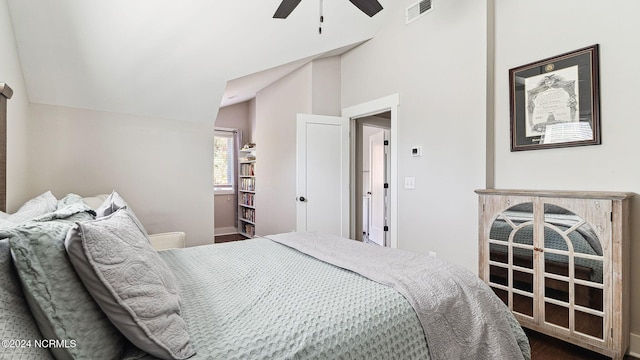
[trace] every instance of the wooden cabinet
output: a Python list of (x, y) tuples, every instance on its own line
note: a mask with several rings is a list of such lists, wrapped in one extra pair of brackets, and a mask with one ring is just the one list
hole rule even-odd
[(238, 191), (238, 232), (243, 235), (250, 238), (255, 237), (255, 227), (256, 215), (255, 196), (256, 192), (255, 190), (256, 178), (255, 174), (256, 162), (256, 151), (255, 147), (253, 148), (240, 150), (238, 180), (239, 178)]
[(615, 192), (577, 192), (510, 190), (477, 190), (479, 197), (479, 275), (510, 308), (522, 326), (547, 334), (617, 359), (622, 359), (629, 345), (629, 252), (629, 198), (634, 194)]

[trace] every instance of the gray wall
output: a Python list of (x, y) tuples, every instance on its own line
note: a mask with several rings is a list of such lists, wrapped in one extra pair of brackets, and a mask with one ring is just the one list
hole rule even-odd
[(340, 57), (331, 57), (314, 61), (304, 66), (259, 92), (256, 97), (256, 118), (255, 137), (257, 149), (256, 184), (256, 234), (265, 235), (296, 230), (296, 114), (340, 115)]
[(290, 231), (296, 228), (295, 188), (296, 184), (295, 166), (296, 132), (296, 113), (310, 113), (312, 105), (312, 91), (311, 87), (312, 71), (312, 65), (308, 64), (259, 92), (256, 97), (256, 121), (255, 136), (257, 151), (256, 178), (256, 194), (255, 198), (256, 212), (256, 235), (266, 235)]
[[(473, 271), (477, 271), (477, 202), (473, 189), (485, 187), (486, 149), (485, 125), (486, 121), (487, 15), (486, 2), (477, 0), (437, 1), (432, 12), (409, 25), (404, 22), (404, 6), (399, 7), (375, 38), (354, 49), (342, 57), (342, 107), (349, 107), (397, 93), (400, 100), (398, 115), (398, 184), (403, 186), (405, 177), (416, 177), (416, 190), (398, 189), (398, 248), (421, 253), (435, 251), (438, 256), (463, 265)], [(422, 146), (422, 157), (411, 157), (411, 149), (415, 146)], [(408, 6), (415, 2), (403, 1)]]
[(101, 193), (108, 193), (115, 189), (126, 199), (149, 233), (172, 231), (186, 231), (188, 246), (212, 243), (214, 211), (212, 174), (213, 168), (213, 121), (207, 124), (183, 121), (169, 120), (37, 104), (32, 104), (29, 130), (31, 147), (30, 175), (31, 191), (35, 194), (51, 189), (58, 198), (72, 192), (85, 196)]

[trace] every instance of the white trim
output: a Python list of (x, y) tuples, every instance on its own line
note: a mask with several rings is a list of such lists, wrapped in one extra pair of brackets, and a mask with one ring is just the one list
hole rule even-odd
[(235, 195), (235, 190), (233, 189), (216, 189), (214, 186), (214, 194), (215, 196), (222, 195)]
[[(392, 95), (342, 109), (342, 117), (348, 117), (351, 121), (352, 134), (355, 134), (355, 119), (377, 114), (387, 111), (391, 111), (391, 173), (390, 182), (391, 194), (390, 199), (391, 203), (390, 244), (393, 249), (399, 247), (398, 234), (398, 192), (400, 185), (398, 178), (398, 118), (399, 94)], [(355, 182), (351, 181), (350, 188), (351, 200), (351, 204), (355, 204)], [(352, 164), (355, 164), (355, 141), (351, 141)], [(355, 207), (351, 211), (353, 231), (355, 235)], [(351, 179), (355, 179), (355, 169), (351, 166)]]
[(630, 344), (628, 354), (637, 358), (640, 358), (640, 335), (632, 333), (630, 333)]
[(215, 228), (214, 231), (214, 236), (226, 235), (237, 234), (238, 232), (236, 227), (226, 227), (222, 228)]

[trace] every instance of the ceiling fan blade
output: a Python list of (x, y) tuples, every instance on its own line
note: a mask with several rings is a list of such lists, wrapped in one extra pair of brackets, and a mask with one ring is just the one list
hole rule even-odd
[(287, 18), (290, 14), (297, 6), (301, 1), (302, 0), (283, 0), (281, 3), (273, 16), (273, 18), (278, 18), (283, 19)]
[(377, 0), (350, 0), (353, 4), (370, 17), (372, 17), (384, 8), (382, 6)]

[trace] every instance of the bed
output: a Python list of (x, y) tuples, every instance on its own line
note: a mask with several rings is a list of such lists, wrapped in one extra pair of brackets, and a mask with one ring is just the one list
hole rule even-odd
[(0, 220), (0, 289), (3, 301), (0, 310), (0, 329), (3, 335), (1, 354), (2, 358), (81, 359), (152, 359), (156, 358), (195, 359), (461, 359), (530, 359), (529, 343), (524, 332), (507, 308), (481, 280), (467, 270), (439, 259), (362, 243), (319, 233), (287, 233), (236, 242), (154, 252), (142, 226), (124, 200), (115, 191), (96, 212), (71, 193), (53, 204), (50, 195), (25, 205), (17, 213)]

